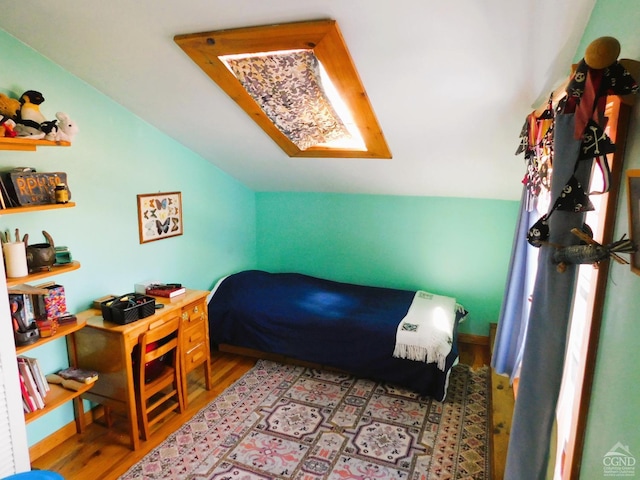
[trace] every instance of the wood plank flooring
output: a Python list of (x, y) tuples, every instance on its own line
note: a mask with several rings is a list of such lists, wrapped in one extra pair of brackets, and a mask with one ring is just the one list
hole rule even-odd
[(189, 400), (187, 410), (181, 414), (169, 416), (152, 434), (148, 441), (141, 441), (141, 447), (135, 452), (130, 450), (126, 419), (115, 416), (114, 426), (107, 429), (99, 418), (88, 426), (85, 433), (74, 436), (32, 462), (32, 468), (55, 471), (68, 480), (109, 480), (116, 479), (157, 445), (248, 371), (255, 363), (257, 359), (237, 355), (217, 353), (212, 356), (212, 381), (213, 387), (209, 392), (205, 388), (204, 378), (201, 367), (189, 375)]
[[(503, 480), (508, 446), (511, 427), (511, 421), (515, 402), (513, 390), (509, 384), (510, 382), (508, 377), (496, 374), (492, 368), (491, 373), (490, 393), (491, 397), (491, 416), (490, 414), (491, 443), (490, 447), (492, 456), (491, 462), (492, 466), (492, 476), (493, 480)], [(490, 342), (490, 347), (492, 352), (497, 325), (491, 323)]]
[[(58, 472), (67, 480), (114, 480), (127, 471), (128, 468), (139, 460), (223, 391), (248, 371), (256, 362), (255, 358), (229, 353), (216, 352), (212, 355), (213, 387), (211, 391), (206, 391), (201, 369), (192, 372), (189, 377), (189, 403), (187, 411), (180, 415), (172, 415), (152, 433), (150, 440), (141, 442), (141, 447), (135, 452), (130, 449), (125, 419), (116, 417), (114, 425), (110, 428), (105, 427), (101, 418), (89, 419), (86, 432), (81, 435), (75, 435), (33, 461), (32, 468)], [(460, 343), (460, 352), (461, 362), (477, 367), (489, 363), (489, 350), (487, 342)]]

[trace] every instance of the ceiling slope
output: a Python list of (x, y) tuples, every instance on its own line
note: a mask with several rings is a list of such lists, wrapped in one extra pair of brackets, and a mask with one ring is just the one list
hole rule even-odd
[[(0, 27), (254, 190), (328, 192), (424, 196), (449, 196), (519, 200), (525, 162), (514, 154), (524, 117), (567, 75), (595, 0), (497, 0), (442, 2), (427, 0), (401, 0), (394, 2), (363, 0), (240, 0), (127, 0), (68, 2), (42, 2), (23, 0), (2, 11)], [(331, 18), (337, 21), (393, 155), (392, 160), (313, 158), (289, 158), (236, 104), (189, 59), (173, 41), (174, 35), (232, 28)], [(180, 97), (180, 109), (171, 102), (159, 102), (158, 98), (173, 98)]]

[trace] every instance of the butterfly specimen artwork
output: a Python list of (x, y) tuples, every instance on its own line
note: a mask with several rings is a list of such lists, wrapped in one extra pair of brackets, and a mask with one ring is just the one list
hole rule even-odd
[(165, 193), (145, 194), (138, 194), (137, 197), (139, 232), (140, 243), (145, 243), (184, 234), (183, 232), (181, 192), (169, 192)]

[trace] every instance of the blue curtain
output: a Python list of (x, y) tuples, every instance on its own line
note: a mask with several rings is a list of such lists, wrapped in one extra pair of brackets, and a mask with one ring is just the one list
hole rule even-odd
[[(537, 271), (521, 368), (518, 397), (515, 405), (504, 480), (544, 480), (546, 476), (550, 439), (563, 370), (567, 331), (574, 292), (577, 268), (576, 264), (568, 264), (563, 272), (559, 272), (553, 258), (556, 245), (569, 246), (579, 244), (580, 240), (570, 232), (572, 228), (582, 228), (585, 214), (571, 211), (556, 210), (549, 219), (549, 244), (540, 247)], [(558, 198), (573, 174), (581, 185), (588, 186), (592, 165), (592, 161), (581, 161), (576, 165), (581, 141), (574, 138), (574, 114), (563, 114), (556, 117), (555, 124), (553, 172), (551, 183), (551, 199)]]
[[(638, 84), (618, 61), (604, 69), (591, 69), (583, 59), (578, 65), (566, 89), (567, 95), (556, 108), (549, 108), (543, 113), (545, 121), (553, 119), (553, 129), (544, 134), (543, 140), (552, 140), (552, 174), (550, 178), (550, 198), (554, 203), (548, 217), (549, 239), (541, 238), (530, 309), (527, 317), (526, 279), (530, 278), (525, 259), (529, 258), (523, 245), (526, 219), (524, 202), (511, 261), (511, 271), (500, 321), (499, 336), (492, 364), (497, 370), (512, 375), (519, 368), (519, 392), (514, 411), (504, 480), (544, 480), (546, 476), (551, 435), (562, 378), (568, 330), (576, 283), (577, 265), (567, 264), (560, 270), (554, 258), (556, 249), (580, 244), (579, 238), (571, 233), (573, 228), (582, 230), (585, 217), (584, 211), (589, 208), (588, 193), (593, 160), (590, 155), (598, 152), (602, 137), (587, 133), (594, 131), (590, 126), (594, 121), (603, 128), (604, 121), (605, 96), (612, 94), (622, 95), (638, 92)], [(542, 130), (532, 131), (528, 123), (524, 127), (518, 152), (536, 153), (530, 149), (537, 147)]]
[(509, 376), (512, 382), (518, 370), (525, 341), (530, 309), (530, 299), (533, 289), (533, 284), (537, 267), (538, 249), (531, 246), (527, 241), (527, 233), (529, 229), (539, 216), (536, 210), (530, 211), (527, 207), (529, 194), (525, 185), (522, 194), (521, 205), (514, 238), (505, 293), (499, 318), (491, 364), (497, 373)]

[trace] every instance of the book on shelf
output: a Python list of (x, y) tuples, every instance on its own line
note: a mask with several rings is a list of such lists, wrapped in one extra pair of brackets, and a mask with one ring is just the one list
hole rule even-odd
[(34, 409), (42, 409), (45, 405), (43, 397), (38, 390), (37, 385), (29, 367), (27, 363), (18, 361), (19, 370), (22, 375), (23, 380), (30, 397), (32, 398), (36, 408)]
[(10, 208), (19, 206), (14, 198), (10, 195), (5, 183), (5, 180), (1, 174), (0, 177), (0, 196), (2, 200), (2, 208)]
[(61, 377), (66, 380), (73, 380), (81, 383), (88, 384), (95, 382), (98, 378), (98, 372), (91, 370), (70, 367), (57, 372), (57, 375)]
[(172, 298), (176, 296), (180, 295), (186, 292), (186, 288), (179, 284), (151, 284), (147, 286), (145, 291), (146, 295), (156, 296), (168, 298)]
[(45, 395), (50, 391), (50, 387), (43, 373), (39, 363), (37, 359), (33, 357), (29, 357), (22, 355), (17, 357), (19, 362), (25, 362), (28, 366), (31, 372), (37, 386), (39, 392), (43, 398), (47, 396)]
[(23, 376), (21, 372), (19, 372), (19, 376), (20, 384), (22, 395), (23, 403), (25, 412), (28, 413), (32, 412), (38, 409), (33, 398), (31, 396), (28, 390)]

